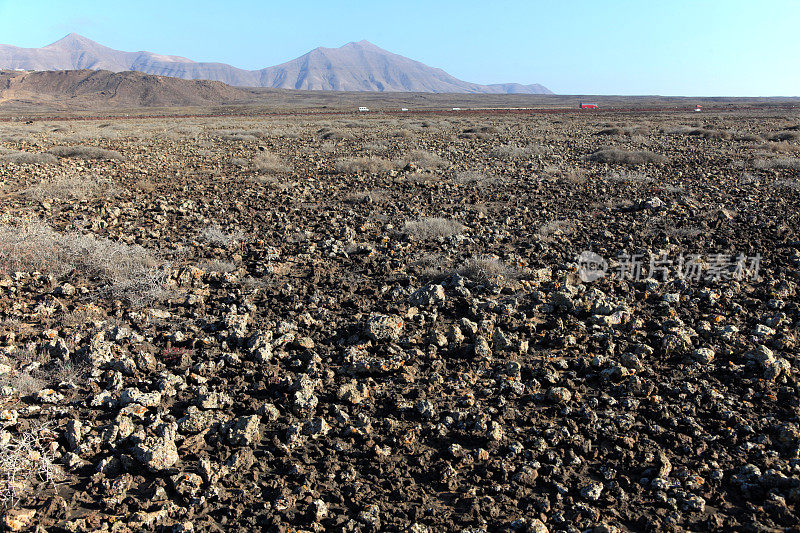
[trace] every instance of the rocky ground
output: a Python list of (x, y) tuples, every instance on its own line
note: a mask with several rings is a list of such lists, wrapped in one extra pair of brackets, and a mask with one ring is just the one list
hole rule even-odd
[[(716, 114), (384, 117), (40, 122), (0, 126), (0, 477), (3, 526), (10, 530), (69, 531), (509, 531), (797, 531), (800, 475), (798, 268), (800, 264), (800, 118), (795, 112), (748, 112)], [(590, 250), (596, 272), (579, 255)]]

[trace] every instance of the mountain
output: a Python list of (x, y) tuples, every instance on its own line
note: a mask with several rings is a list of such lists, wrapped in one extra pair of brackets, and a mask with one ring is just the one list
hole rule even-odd
[(439, 69), (387, 51), (367, 41), (353, 42), (338, 48), (317, 48), (298, 58), (276, 66), (252, 71), (237, 68), (223, 63), (197, 62), (178, 56), (161, 55), (150, 52), (125, 52), (112, 49), (72, 32), (62, 39), (42, 48), (22, 48), (9, 45), (0, 45), (0, 69), (42, 70), (108, 70), (114, 72), (135, 71), (156, 75), (187, 79), (221, 81), (232, 86), (345, 91), (522, 94), (553, 94), (542, 85), (501, 84), (483, 85), (462, 81)]
[(524, 86), (517, 84), (480, 85), (459, 80), (442, 70), (384, 50), (366, 40), (347, 44), (339, 48), (318, 48), (292, 61), (260, 70), (260, 86), (293, 89), (349, 91), (409, 92), (460, 93), (519, 93), (546, 94), (551, 92), (541, 85)]
[(28, 72), (0, 71), (0, 106), (6, 104), (10, 105), (29, 104), (44, 106), (52, 105), (61, 108), (148, 107), (173, 107), (229, 105), (247, 102), (252, 96), (248, 90), (229, 86), (221, 82), (204, 80), (188, 80), (150, 75), (138, 72), (126, 71), (116, 73), (105, 70), (68, 70), (62, 71), (42, 71)]

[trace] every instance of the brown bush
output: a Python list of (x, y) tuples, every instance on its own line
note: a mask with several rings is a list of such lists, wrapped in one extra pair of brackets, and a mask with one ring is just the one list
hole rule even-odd
[(587, 157), (588, 160), (602, 163), (619, 164), (634, 165), (651, 164), (649, 163), (660, 164), (665, 163), (669, 160), (664, 156), (650, 151), (644, 150), (631, 151), (615, 148), (600, 149)]
[(109, 150), (97, 147), (78, 145), (76, 146), (55, 146), (50, 148), (47, 152), (58, 157), (83, 159), (112, 160), (121, 160), (125, 158), (118, 152), (113, 150)]

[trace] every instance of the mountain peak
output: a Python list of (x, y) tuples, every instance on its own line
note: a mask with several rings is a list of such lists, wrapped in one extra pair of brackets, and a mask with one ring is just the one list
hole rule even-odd
[(49, 49), (69, 49), (73, 50), (80, 49), (84, 49), (88, 47), (96, 47), (101, 45), (79, 34), (72, 32), (61, 39), (45, 47)]
[(368, 49), (381, 51), (385, 51), (376, 45), (366, 40), (363, 40), (355, 42), (351, 42), (344, 45), (340, 48), (349, 48)]

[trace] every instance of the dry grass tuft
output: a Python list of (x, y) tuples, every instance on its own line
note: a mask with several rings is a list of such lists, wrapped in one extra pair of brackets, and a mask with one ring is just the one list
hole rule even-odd
[(462, 233), (467, 228), (462, 224), (453, 220), (440, 217), (431, 217), (422, 219), (415, 221), (410, 221), (405, 223), (403, 230), (406, 234), (413, 238), (420, 240), (427, 240), (439, 238), (444, 238)]
[(103, 291), (133, 304), (154, 301), (166, 295), (166, 286), (168, 275), (168, 265), (163, 265), (146, 249), (137, 245), (129, 245), (78, 232), (63, 234), (57, 232), (38, 219), (23, 219), (0, 224), (0, 272), (35, 271), (60, 276), (75, 272), (89, 278), (97, 278), (105, 284)]
[(21, 151), (0, 154), (0, 160), (15, 164), (53, 165), (58, 163), (58, 159), (54, 155), (46, 153), (37, 153)]
[(76, 146), (55, 146), (50, 148), (47, 152), (58, 157), (67, 158), (106, 160), (124, 160), (123, 156), (118, 152), (113, 150), (109, 150), (97, 147), (78, 145)]
[(547, 154), (547, 149), (541, 146), (531, 144), (521, 147), (513, 145), (506, 145), (495, 147), (490, 154), (493, 157), (506, 160), (513, 159), (524, 159)]
[(795, 140), (800, 139), (800, 131), (783, 131), (771, 135), (767, 138), (771, 141), (791, 141)]
[(257, 154), (253, 161), (254, 168), (259, 171), (273, 174), (288, 173), (292, 171), (291, 166), (286, 163), (280, 156), (271, 152), (265, 151)]
[(615, 172), (606, 176), (605, 179), (609, 181), (621, 183), (649, 183), (654, 181), (653, 178), (649, 177), (645, 174), (640, 172), (635, 172), (621, 171), (619, 172)]
[(238, 244), (244, 239), (244, 235), (240, 232), (227, 233), (217, 225), (213, 225), (205, 228), (199, 234), (199, 240), (218, 247), (226, 247)]
[(476, 256), (467, 260), (457, 272), (462, 276), (468, 278), (474, 281), (482, 282), (494, 277), (500, 276), (507, 279), (514, 279), (520, 274), (514, 269), (510, 267), (497, 257), (491, 256)]
[(646, 150), (638, 150), (632, 151), (615, 148), (606, 148), (597, 151), (587, 157), (588, 160), (602, 163), (635, 165), (650, 164), (663, 164), (669, 160), (665, 156)]
[(753, 166), (757, 169), (787, 169), (800, 170), (800, 158), (792, 157), (777, 157), (779, 158), (765, 159), (758, 159), (753, 162)]
[(355, 138), (350, 132), (344, 132), (326, 127), (319, 130), (317, 132), (322, 140), (338, 141), (343, 140), (351, 140)]
[(25, 191), (25, 195), (35, 200), (40, 201), (48, 198), (71, 199), (83, 199), (100, 196), (108, 198), (117, 193), (115, 187), (108, 181), (100, 179), (96, 174), (84, 177), (72, 175), (62, 175), (43, 180)]
[(540, 239), (549, 242), (558, 236), (562, 236), (574, 232), (575, 226), (575, 222), (564, 220), (554, 220), (543, 223), (537, 230), (536, 234)]
[(450, 167), (450, 162), (440, 156), (439, 155), (429, 151), (419, 149), (415, 149), (410, 152), (400, 159), (398, 166), (404, 167), (411, 164), (419, 168), (427, 169), (444, 168)]

